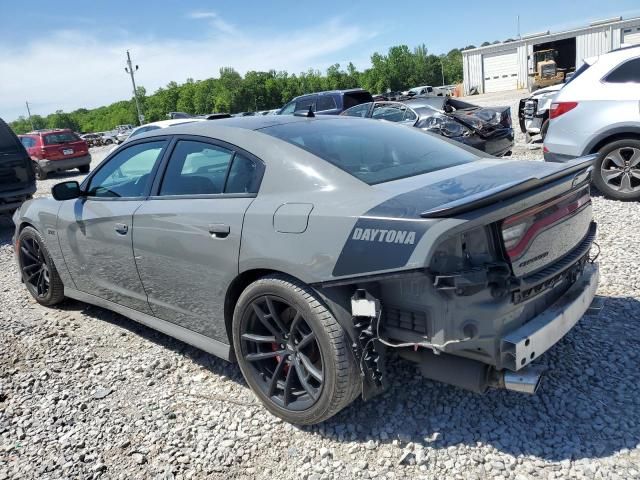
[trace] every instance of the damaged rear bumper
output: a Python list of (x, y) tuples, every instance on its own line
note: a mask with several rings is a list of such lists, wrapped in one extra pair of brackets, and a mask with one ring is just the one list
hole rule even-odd
[(516, 371), (527, 365), (545, 352), (561, 339), (580, 319), (588, 309), (596, 293), (599, 277), (599, 268), (597, 263), (585, 265), (583, 273), (567, 291), (554, 303), (545, 309), (542, 313), (515, 330), (504, 336), (501, 341), (502, 364), (509, 370)]

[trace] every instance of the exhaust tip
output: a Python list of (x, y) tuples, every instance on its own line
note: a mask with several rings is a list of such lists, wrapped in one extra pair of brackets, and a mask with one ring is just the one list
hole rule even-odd
[(504, 373), (502, 382), (505, 389), (522, 393), (535, 394), (539, 387), (542, 379), (542, 372), (530, 368), (526, 368), (516, 372), (508, 371)]

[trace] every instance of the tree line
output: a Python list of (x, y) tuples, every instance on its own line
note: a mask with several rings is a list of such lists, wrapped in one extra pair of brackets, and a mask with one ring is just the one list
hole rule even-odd
[[(375, 94), (388, 91), (402, 91), (415, 86), (428, 85), (454, 84), (462, 81), (462, 50), (454, 49), (445, 55), (429, 54), (424, 44), (411, 50), (407, 45), (392, 46), (386, 54), (374, 53), (371, 57), (371, 67), (359, 72), (351, 62), (344, 70), (339, 64), (331, 65), (325, 73), (312, 69), (297, 75), (282, 71), (249, 71), (243, 76), (229, 66), (219, 70), (219, 77), (196, 81), (189, 79), (181, 85), (173, 81), (148, 96), (145, 87), (138, 87), (137, 92), (146, 123), (166, 119), (167, 112), (178, 111), (197, 114), (218, 112), (227, 113), (264, 110), (278, 108), (296, 96), (317, 91), (361, 87)], [(25, 133), (33, 129), (56, 128), (69, 128), (78, 132), (91, 132), (108, 131), (120, 124), (138, 124), (135, 103), (133, 99), (91, 109), (82, 108), (69, 112), (57, 111), (46, 116), (32, 115), (30, 120), (23, 116), (10, 124), (17, 133)]]

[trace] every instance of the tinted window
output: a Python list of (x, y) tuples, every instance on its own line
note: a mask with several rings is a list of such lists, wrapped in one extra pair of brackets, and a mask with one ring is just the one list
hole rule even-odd
[(570, 79), (565, 82), (565, 84), (568, 84), (573, 81), (591, 66), (587, 63), (583, 63), (580, 67), (576, 69), (573, 75)]
[(30, 137), (21, 137), (20, 139), (25, 148), (31, 148), (35, 146), (36, 144), (36, 140)]
[(373, 99), (370, 93), (366, 91), (357, 91), (353, 92), (348, 92), (344, 94), (343, 99), (343, 108), (347, 109), (359, 104), (368, 102), (372, 102)]
[(309, 97), (305, 97), (296, 101), (295, 108), (295, 112), (302, 111), (308, 111), (310, 107), (313, 109), (315, 102), (315, 96), (311, 96)]
[(205, 143), (192, 141), (179, 141), (172, 154), (165, 173), (160, 190), (160, 195), (189, 195), (218, 194), (223, 193), (225, 182), (233, 154), (231, 150)]
[(635, 58), (628, 61), (619, 66), (606, 76), (605, 81), (609, 83), (640, 83), (640, 58)]
[(51, 145), (67, 143), (74, 142), (80, 139), (72, 132), (61, 132), (59, 133), (48, 134), (43, 136), (43, 140), (45, 145)]
[(233, 159), (225, 187), (225, 193), (257, 193), (259, 185), (260, 177), (257, 164), (252, 160), (247, 158), (240, 154), (236, 154)]
[(318, 97), (316, 107), (316, 111), (323, 111), (336, 109), (337, 107), (334, 97), (330, 95), (322, 95)]
[(319, 120), (308, 122), (298, 122), (264, 128), (261, 131), (300, 147), (333, 164), (369, 184), (374, 184), (429, 172), (471, 162), (479, 158), (474, 154), (419, 130), (382, 122), (365, 122), (357, 119), (342, 118), (333, 120)]
[(370, 101), (369, 103), (364, 103), (348, 109), (343, 112), (342, 115), (345, 116), (359, 117), (366, 118), (368, 114), (369, 109), (371, 105)]
[(132, 146), (119, 151), (103, 166), (97, 172), (91, 179), (88, 189), (88, 195), (96, 197), (136, 197), (143, 196), (151, 183), (151, 173), (161, 154), (163, 147), (167, 145), (165, 141), (156, 141)]

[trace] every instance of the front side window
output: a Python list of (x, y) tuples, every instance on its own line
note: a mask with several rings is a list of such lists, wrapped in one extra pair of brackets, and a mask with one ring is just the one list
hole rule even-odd
[(87, 189), (87, 195), (91, 197), (113, 198), (128, 197), (139, 197), (145, 195), (152, 180), (151, 174), (167, 142), (163, 141), (156, 141), (131, 146), (116, 153), (105, 165), (101, 167), (91, 179)]
[(357, 119), (341, 118), (340, 119), (282, 124), (261, 129), (262, 133), (268, 134), (301, 148), (334, 165), (370, 185), (422, 174), (476, 161), (479, 157), (467, 150), (454, 145), (435, 136), (426, 134), (417, 129), (391, 124), (387, 122), (365, 122)]
[(617, 67), (605, 77), (605, 82), (610, 83), (640, 83), (640, 58), (636, 58), (627, 61)]
[(169, 161), (160, 190), (160, 195), (201, 195), (231, 193), (254, 193), (258, 190), (255, 181), (258, 177), (256, 173), (256, 164), (251, 160), (226, 148), (203, 142), (182, 140), (177, 143)]

